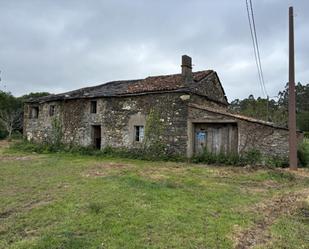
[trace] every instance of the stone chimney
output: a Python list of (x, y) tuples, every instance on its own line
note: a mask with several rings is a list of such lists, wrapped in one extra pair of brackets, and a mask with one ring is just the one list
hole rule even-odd
[(182, 66), (181, 64), (182, 70), (182, 76), (184, 80), (185, 83), (191, 82), (193, 80), (192, 73), (192, 61), (191, 57), (187, 56), (188, 55), (183, 55), (182, 58)]

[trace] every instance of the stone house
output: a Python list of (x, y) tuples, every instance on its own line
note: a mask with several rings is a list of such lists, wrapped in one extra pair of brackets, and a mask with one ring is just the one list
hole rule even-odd
[(233, 152), (242, 153), (254, 148), (268, 155), (286, 156), (288, 152), (288, 130), (271, 123), (235, 114), (228, 112), (228, 102), (223, 88), (216, 72), (212, 70), (192, 72), (191, 57), (184, 55), (182, 59), (181, 74), (148, 77), (144, 79), (117, 81), (107, 83), (92, 87), (88, 87), (60, 94), (51, 95), (28, 101), (24, 107), (24, 136), (29, 140), (42, 141), (50, 139), (54, 120), (58, 120), (61, 125), (64, 143), (101, 148), (108, 146), (117, 147), (139, 147), (145, 138), (145, 131), (150, 113), (156, 112), (159, 118), (154, 124), (161, 127), (160, 139), (170, 153), (185, 155), (189, 157), (206, 149), (214, 153), (222, 152), (226, 153)]

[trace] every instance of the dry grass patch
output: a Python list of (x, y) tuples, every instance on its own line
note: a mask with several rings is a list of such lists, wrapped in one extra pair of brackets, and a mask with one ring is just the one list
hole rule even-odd
[(139, 170), (138, 175), (144, 178), (157, 181), (160, 180), (164, 180), (170, 178), (170, 176), (177, 177), (177, 176), (185, 174), (188, 170), (188, 168), (181, 165), (177, 165), (173, 164), (174, 165), (168, 165), (168, 163), (164, 165), (166, 166), (154, 166), (144, 167)]
[(29, 161), (34, 159), (34, 156), (22, 156), (6, 155), (0, 155), (0, 161)]
[(307, 168), (298, 168), (297, 170), (291, 171), (291, 170), (287, 168), (285, 169), (280, 169), (284, 172), (289, 172), (301, 177), (309, 177), (309, 169)]
[(269, 227), (274, 223), (276, 219), (283, 215), (290, 215), (294, 213), (301, 205), (304, 199), (308, 198), (309, 193), (308, 189), (300, 191), (291, 193), (287, 193), (283, 195), (277, 196), (270, 199), (257, 204), (252, 207), (251, 211), (256, 213), (258, 217), (258, 215), (262, 214), (263, 218), (259, 220), (248, 229), (242, 231), (237, 227), (233, 238), (234, 243), (235, 241), (235, 249), (245, 249), (252, 248), (256, 246), (260, 246), (266, 244), (271, 238)]
[(128, 164), (112, 163), (96, 163), (96, 164), (87, 169), (87, 171), (83, 172), (82, 175), (84, 177), (96, 178), (99, 177), (104, 177), (116, 174), (122, 174), (128, 170), (132, 170), (134, 168), (133, 165)]
[(0, 140), (0, 147), (3, 148), (9, 148), (10, 144), (10, 142), (6, 140)]
[(25, 212), (31, 211), (33, 209), (45, 206), (50, 204), (53, 200), (49, 197), (45, 198), (47, 199), (39, 200), (31, 200), (31, 201), (24, 204), (23, 206), (11, 208), (0, 212), (0, 221), (6, 219), (15, 214)]

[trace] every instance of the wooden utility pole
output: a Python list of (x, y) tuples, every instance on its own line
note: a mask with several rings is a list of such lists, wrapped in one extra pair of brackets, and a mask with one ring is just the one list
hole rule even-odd
[(294, 45), (294, 24), (293, 7), (289, 7), (289, 107), (288, 111), (289, 117), (288, 125), (289, 129), (289, 165), (290, 169), (295, 170), (297, 170), (297, 149), (296, 126), (296, 117), (295, 84), (295, 78)]

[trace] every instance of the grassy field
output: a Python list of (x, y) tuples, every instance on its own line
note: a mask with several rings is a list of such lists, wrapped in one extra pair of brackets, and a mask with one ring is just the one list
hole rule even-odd
[(118, 248), (157, 248), (196, 248), (200, 249), (207, 248), (309, 248), (309, 170), (300, 170), (296, 174), (283, 170), (222, 167), (176, 163), (101, 158), (63, 154), (27, 154), (9, 149), (4, 141), (0, 143), (0, 248), (34, 248), (38, 249), (83, 248), (109, 249)]

